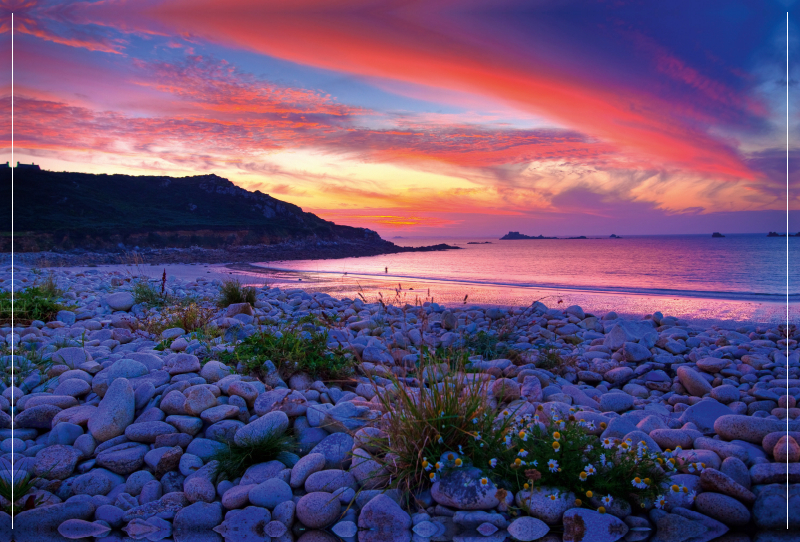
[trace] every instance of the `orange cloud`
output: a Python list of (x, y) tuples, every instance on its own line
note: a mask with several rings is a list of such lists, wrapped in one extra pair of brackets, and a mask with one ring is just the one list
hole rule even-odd
[[(177, 0), (143, 10), (149, 24), (198, 36), (214, 42), (236, 46), (296, 62), (343, 72), (458, 90), (466, 89), (512, 103), (641, 155), (640, 160), (657, 160), (667, 167), (682, 168), (710, 175), (752, 179), (756, 176), (730, 148), (705, 133), (690, 117), (675, 115), (674, 105), (654, 96), (618, 86), (597, 84), (578, 75), (563, 73), (534, 57), (518, 58), (515, 53), (491, 46), (459, 25), (470, 5), (456, 9), (451, 1), (417, 4), (364, 0), (331, 3), (326, 0), (263, 1), (259, 0), (230, 0), (223, 5), (211, 0)], [(114, 10), (96, 10), (95, 16), (112, 21), (125, 11), (116, 6)]]

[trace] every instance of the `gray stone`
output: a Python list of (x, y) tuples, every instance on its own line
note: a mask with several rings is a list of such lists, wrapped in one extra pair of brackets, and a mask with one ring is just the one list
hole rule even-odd
[(735, 499), (721, 493), (703, 492), (698, 495), (695, 499), (695, 507), (697, 511), (730, 526), (743, 526), (750, 522), (750, 512), (742, 503)]
[(650, 358), (652, 355), (648, 348), (642, 344), (631, 342), (625, 342), (623, 346), (623, 354), (626, 361), (638, 363)]
[(337, 469), (329, 469), (313, 473), (306, 480), (304, 485), (306, 492), (333, 492), (340, 488), (349, 487), (355, 489), (359, 488), (357, 482), (353, 475), (345, 471)]
[(103, 521), (115, 529), (120, 528), (123, 523), (122, 519), (124, 514), (124, 510), (112, 505), (100, 505), (95, 512), (95, 520)]
[(353, 437), (346, 433), (334, 433), (325, 438), (310, 451), (310, 453), (320, 453), (326, 458), (325, 469), (344, 469), (349, 468), (351, 461), (350, 453), (354, 445), (354, 441)]
[(352, 453), (352, 464), (349, 471), (355, 478), (360, 486), (365, 489), (378, 489), (384, 487), (388, 481), (388, 476), (382, 465), (373, 459), (369, 452), (359, 448), (355, 448)]
[(176, 512), (173, 522), (173, 528), (175, 540), (194, 540), (197, 533), (207, 533), (223, 522), (223, 510), (220, 503), (214, 503), (196, 502)]
[(193, 416), (179, 415), (171, 415), (166, 418), (166, 423), (171, 425), (180, 432), (193, 436), (197, 435), (202, 430), (203, 424), (202, 419)]
[(105, 297), (105, 301), (113, 311), (129, 311), (133, 306), (135, 302), (134, 297), (128, 292), (116, 292)]
[(412, 524), (410, 515), (406, 512), (393, 500), (385, 494), (381, 494), (369, 501), (362, 509), (358, 519), (358, 528), (370, 531), (376, 534), (382, 534), (387, 538), (396, 536), (397, 531), (410, 531)]
[(688, 510), (681, 507), (674, 507), (670, 514), (654, 508), (650, 513), (651, 520), (656, 523), (657, 531), (654, 542), (671, 542), (675, 541), (710, 542), (725, 534), (729, 529), (722, 523), (700, 513)]
[(374, 418), (370, 411), (369, 407), (356, 405), (349, 401), (344, 401), (339, 403), (333, 408), (326, 411), (324, 416), (323, 427), (331, 433), (338, 432), (354, 432), (365, 425)]
[(61, 524), (70, 519), (90, 520), (95, 512), (95, 506), (89, 501), (73, 501), (45, 506), (22, 512), (15, 516), (14, 525), (14, 542), (36, 542), (51, 539)]
[(243, 484), (252, 484), (257, 485), (271, 478), (277, 477), (286, 468), (284, 464), (279, 461), (274, 460), (268, 462), (260, 463), (249, 467), (245, 472), (240, 483)]
[(679, 419), (680, 423), (694, 423), (699, 431), (705, 434), (713, 433), (716, 420), (723, 416), (734, 414), (730, 408), (715, 400), (703, 400), (685, 410)]
[(200, 372), (200, 376), (210, 383), (214, 383), (231, 374), (232, 372), (231, 368), (218, 361), (212, 360), (205, 363)]
[[(761, 444), (765, 436), (771, 433), (778, 432), (786, 433), (787, 425), (786, 421), (760, 418), (742, 415), (725, 415), (718, 418), (714, 423), (714, 430), (719, 437), (725, 440), (743, 440), (750, 443)], [(788, 421), (788, 431), (800, 431), (800, 420)]]
[(342, 538), (346, 538), (355, 537), (358, 533), (358, 526), (351, 521), (340, 521), (334, 525), (331, 529), (333, 533)]
[(489, 510), (494, 508), (500, 503), (495, 495), (497, 489), (491, 481), (485, 486), (480, 485), (480, 480), (483, 476), (480, 469), (469, 467), (456, 469), (446, 472), (431, 488), (431, 494), (434, 500), (439, 504), (460, 510)]
[(312, 529), (322, 529), (331, 525), (339, 518), (341, 507), (338, 499), (333, 494), (326, 492), (312, 492), (302, 496), (297, 503), (295, 512), (298, 520), (306, 527)]
[(289, 425), (289, 420), (287, 415), (283, 412), (279, 411), (274, 411), (266, 414), (238, 430), (234, 438), (234, 442), (239, 446), (258, 441), (271, 435), (284, 433)]
[(88, 429), (97, 442), (101, 443), (125, 433), (125, 429), (134, 421), (135, 407), (134, 392), (127, 379), (119, 378), (112, 382), (93, 416), (88, 420)]
[(701, 397), (711, 392), (712, 388), (710, 383), (696, 371), (684, 366), (679, 366), (676, 372), (680, 382), (688, 392), (697, 397)]
[(54, 445), (43, 449), (37, 453), (34, 466), (34, 474), (39, 477), (51, 480), (65, 480), (73, 473), (78, 462), (82, 457), (82, 453), (71, 446), (63, 445)]
[(104, 467), (114, 473), (122, 475), (128, 475), (140, 469), (144, 464), (144, 458), (149, 450), (148, 445), (129, 442), (114, 446), (98, 454), (96, 458), (98, 466)]
[(77, 495), (88, 495), (92, 496), (99, 495), (107, 495), (115, 485), (116, 480), (104, 475), (104, 469), (93, 469), (92, 471), (78, 476), (73, 480), (71, 485), (73, 493)]
[(227, 513), (224, 520), (221, 525), (212, 529), (226, 538), (226, 540), (240, 542), (262, 542), (270, 537), (265, 531), (266, 527), (270, 522), (271, 518), (270, 513), (267, 509), (258, 507), (251, 506), (241, 510), (235, 510)]
[(563, 516), (564, 530), (563, 542), (613, 542), (625, 536), (629, 530), (628, 525), (620, 519), (609, 513), (602, 514), (596, 511), (582, 508), (573, 508), (566, 511)]
[(276, 520), (274, 520), (269, 522), (265, 528), (265, 534), (272, 538), (278, 538), (283, 536), (287, 531), (287, 527), (282, 523)]
[(529, 516), (516, 518), (508, 527), (508, 533), (516, 539), (522, 542), (529, 542), (544, 537), (550, 530), (549, 526), (540, 520)]
[(720, 471), (745, 488), (749, 490), (751, 486), (749, 470), (746, 465), (741, 459), (734, 457), (726, 457), (721, 464)]
[(711, 393), (711, 397), (723, 404), (729, 404), (740, 400), (740, 393), (738, 389), (732, 385), (728, 384), (724, 385), (718, 386), (712, 389)]
[(761, 463), (753, 465), (750, 469), (750, 478), (753, 485), (782, 483), (786, 484), (787, 480), (787, 472), (788, 474), (788, 483), (793, 484), (800, 483), (800, 463), (789, 464), (781, 463)]
[(310, 453), (299, 460), (292, 468), (290, 482), (291, 488), (298, 488), (303, 487), (308, 476), (325, 468), (326, 462), (325, 456), (320, 453)]
[(14, 425), (15, 429), (27, 429), (48, 430), (52, 427), (54, 418), (63, 410), (55, 405), (44, 404), (26, 409), (14, 417)]
[(253, 487), (248, 494), (250, 503), (257, 506), (261, 506), (272, 510), (280, 503), (292, 499), (292, 488), (283, 480), (276, 478), (271, 478)]
[(238, 420), (221, 420), (207, 427), (205, 431), (205, 436), (207, 439), (225, 443), (233, 443), (236, 432), (246, 424)]
[(655, 429), (648, 434), (662, 449), (668, 449), (673, 450), (679, 446), (684, 449), (687, 449), (691, 447), (693, 442), (692, 437), (682, 430), (676, 429)]
[(76, 369), (80, 366), (88, 361), (92, 361), (92, 356), (82, 348), (78, 347), (66, 347), (60, 349), (53, 354), (52, 359), (54, 363), (67, 365), (71, 369)]
[(124, 491), (133, 496), (138, 496), (145, 484), (156, 479), (150, 471), (139, 471), (130, 475), (125, 482)]
[(285, 389), (275, 389), (259, 395), (254, 404), (255, 413), (260, 416), (272, 411), (280, 411), (286, 413), (287, 416), (294, 417), (305, 415), (307, 408), (307, 401), (304, 395), (297, 391)]
[(205, 386), (193, 386), (184, 392), (186, 399), (184, 406), (185, 411), (188, 415), (197, 417), (204, 411), (217, 405), (217, 400), (214, 394)]
[(800, 509), (800, 484), (792, 483), (787, 486), (784, 479), (783, 483), (778, 483), (766, 485), (760, 488), (756, 501), (753, 506), (754, 523), (761, 529), (780, 530), (785, 530), (787, 525), (787, 494), (788, 492), (789, 529), (795, 531), (800, 529), (800, 515), (795, 512)]
[(601, 411), (606, 412), (610, 411), (615, 412), (623, 412), (633, 407), (635, 399), (626, 393), (606, 393), (601, 396), (599, 407)]
[(58, 529), (58, 533), (62, 536), (69, 539), (78, 539), (86, 537), (100, 537), (110, 532), (111, 527), (100, 523), (87, 521), (79, 519), (69, 519), (59, 525)]
[(739, 484), (723, 473), (715, 469), (707, 468), (701, 474), (701, 486), (704, 491), (710, 491), (720, 493), (735, 498), (748, 506), (752, 506), (755, 500), (755, 495), (748, 489)]
[[(569, 493), (553, 488), (543, 486), (517, 492), (515, 499), (515, 503), (520, 507), (529, 512), (529, 514), (551, 525), (560, 523), (564, 514), (570, 507), (574, 505), (575, 497), (574, 493)], [(555, 499), (550, 497), (555, 496)]]
[(149, 466), (158, 477), (169, 471), (173, 470), (177, 468), (183, 454), (183, 448), (177, 447), (167, 447), (155, 448), (147, 453), (144, 458), (145, 463)]
[(176, 428), (168, 423), (160, 421), (151, 421), (149, 422), (137, 423), (127, 426), (124, 432), (125, 436), (131, 441), (143, 443), (155, 443), (156, 439), (159, 435), (172, 434), (177, 432)]
[(198, 373), (201, 369), (201, 365), (199, 359), (192, 354), (180, 353), (169, 358), (164, 367), (170, 375), (174, 375), (190, 373)]

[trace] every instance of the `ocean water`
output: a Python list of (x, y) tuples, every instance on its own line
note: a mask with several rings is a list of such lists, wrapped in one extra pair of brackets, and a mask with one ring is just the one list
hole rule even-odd
[[(276, 269), (302, 271), (329, 277), (358, 277), (392, 280), (430, 281), (492, 287), (543, 288), (565, 291), (690, 297), (742, 301), (785, 302), (787, 290), (786, 238), (767, 238), (764, 234), (752, 235), (739, 234), (716, 239), (706, 235), (644, 236), (611, 238), (501, 241), (497, 239), (465, 238), (412, 238), (390, 239), (398, 245), (413, 246), (446, 243), (459, 246), (461, 250), (398, 254), (344, 259), (273, 262), (264, 265)], [(800, 302), (800, 237), (789, 239), (789, 286), (790, 302)], [(490, 241), (492, 244), (466, 244), (470, 241)]]

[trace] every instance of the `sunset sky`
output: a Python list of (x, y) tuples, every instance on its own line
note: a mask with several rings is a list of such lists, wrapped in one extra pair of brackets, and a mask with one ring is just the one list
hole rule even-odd
[(453, 0), (107, 0), (75, 2), (0, 0), (0, 70), (3, 162), (10, 160), (11, 16), (14, 12), (15, 160), (37, 163), (48, 170), (181, 176), (216, 173), (247, 189), (265, 192), (339, 223), (373, 228), (384, 236), (495, 236), (514, 229), (537, 236), (785, 231), (786, 147), (786, 11), (790, 11), (790, 124), (793, 232), (800, 229), (800, 168), (799, 1)]

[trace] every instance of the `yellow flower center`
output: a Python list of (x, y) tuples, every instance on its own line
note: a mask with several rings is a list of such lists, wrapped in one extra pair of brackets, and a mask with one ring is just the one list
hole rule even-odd
[(607, 511), (606, 510), (605, 507), (601, 506), (596, 510), (600, 513), (603, 514)]
[(593, 492), (591, 491), (587, 491), (586, 493), (586, 497), (588, 498), (592, 498), (593, 494)]

